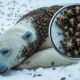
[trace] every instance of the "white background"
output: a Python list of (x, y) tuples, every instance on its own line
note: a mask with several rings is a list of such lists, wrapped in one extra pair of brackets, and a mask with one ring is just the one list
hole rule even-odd
[[(0, 33), (2, 33), (6, 30), (14, 25), (19, 18), (28, 12), (32, 10), (37, 8), (41, 7), (45, 6), (44, 7), (53, 5), (58, 4), (60, 5), (74, 3), (80, 3), (80, 0), (0, 0)], [(34, 71), (35, 70), (27, 70), (25, 69), (21, 71), (20, 70), (14, 71), (13, 70), (11, 71), (6, 74), (2, 75), (0, 75), (0, 80), (61, 80), (62, 77), (66, 77), (66, 79), (64, 80), (80, 80), (80, 63), (76, 64), (68, 66), (65, 66), (57, 67), (54, 71), (53, 68), (45, 68), (47, 69), (40, 68)], [(40, 75), (42, 76), (37, 76)]]

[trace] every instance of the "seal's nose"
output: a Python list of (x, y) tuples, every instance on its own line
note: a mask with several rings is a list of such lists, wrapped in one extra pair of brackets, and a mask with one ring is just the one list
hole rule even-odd
[(2, 66), (0, 66), (0, 74), (5, 73), (8, 69), (8, 67)]

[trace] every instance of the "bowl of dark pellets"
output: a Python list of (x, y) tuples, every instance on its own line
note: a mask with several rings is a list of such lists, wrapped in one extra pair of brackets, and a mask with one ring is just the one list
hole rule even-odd
[(63, 56), (67, 58), (74, 59), (80, 59), (80, 4), (70, 4), (72, 5), (68, 5), (63, 7), (56, 12), (52, 18), (49, 26), (49, 35), (52, 43), (57, 52)]

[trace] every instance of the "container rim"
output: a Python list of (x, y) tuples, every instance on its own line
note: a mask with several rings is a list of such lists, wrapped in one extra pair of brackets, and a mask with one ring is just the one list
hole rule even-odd
[(78, 3), (76, 4), (70, 4), (65, 6), (61, 8), (55, 13), (51, 19), (49, 26), (49, 32), (48, 32), (50, 40), (52, 43), (52, 45), (59, 54), (66, 58), (73, 60), (80, 60), (80, 58), (75, 58), (64, 55), (56, 46), (54, 43), (53, 39), (52, 38), (52, 32), (51, 28), (52, 30), (52, 25), (54, 21), (54, 20), (59, 13), (65, 9), (72, 6), (80, 6), (80, 4)]

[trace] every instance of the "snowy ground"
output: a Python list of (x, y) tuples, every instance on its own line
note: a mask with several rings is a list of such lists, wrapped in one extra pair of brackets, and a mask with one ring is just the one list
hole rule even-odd
[(0, 80), (80, 80), (80, 64), (79, 63), (77, 64), (68, 66), (64, 66), (53, 68), (55, 67), (51, 68), (43, 69), (44, 68), (39, 68), (35, 70), (27, 70), (25, 69), (21, 71), (20, 70), (16, 71), (11, 71), (5, 74), (6, 75), (1, 75), (0, 78)]
[[(7, 29), (13, 26), (16, 22), (22, 15), (27, 13), (28, 12), (32, 10), (40, 7), (53, 5), (58, 4), (65, 4), (76, 3), (80, 3), (80, 0), (0, 0), (0, 34), (1, 34)], [(25, 70), (21, 70), (13, 71), (15, 70), (10, 71), (7, 73), (3, 75), (0, 75), (0, 80), (80, 80), (80, 63), (78, 63), (76, 64), (67, 66), (63, 66), (54, 68), (47, 68), (45, 69), (41, 68), (34, 70), (29, 70), (23, 69)]]

